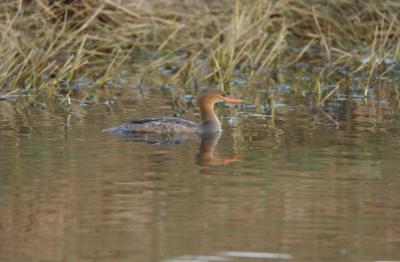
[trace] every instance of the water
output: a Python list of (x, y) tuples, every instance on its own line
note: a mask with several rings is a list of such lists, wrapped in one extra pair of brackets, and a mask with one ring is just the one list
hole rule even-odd
[[(224, 133), (220, 136), (201, 140), (193, 137), (183, 141), (176, 139), (169, 143), (135, 141), (131, 138), (100, 132), (104, 129), (133, 118), (171, 113), (170, 96), (157, 88), (143, 93), (135, 89), (113, 105), (91, 105), (69, 113), (62, 110), (25, 110), (8, 102), (0, 101), (0, 245), (1, 261), (270, 261), (400, 261), (400, 123), (399, 112), (393, 104), (340, 98), (333, 100), (321, 110), (288, 102), (275, 110), (275, 119), (261, 113), (238, 108), (220, 108), (219, 113), (223, 118)], [(190, 110), (184, 117), (194, 120), (198, 117)]]

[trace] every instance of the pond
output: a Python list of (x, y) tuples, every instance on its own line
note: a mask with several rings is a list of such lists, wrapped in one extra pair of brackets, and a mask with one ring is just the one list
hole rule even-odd
[[(0, 101), (0, 248), (2, 261), (271, 261), (400, 261), (400, 117), (398, 105), (386, 99), (357, 98), (350, 96), (335, 96), (322, 108), (296, 104), (296, 98), (289, 94), (275, 104), (274, 116), (261, 114), (259, 109), (249, 106), (218, 107), (224, 130), (220, 137), (176, 139), (165, 142), (153, 138), (140, 141), (133, 137), (104, 133), (100, 130), (135, 118), (172, 114), (170, 94), (153, 86), (141, 90), (133, 88), (113, 105), (97, 104), (75, 109), (69, 112), (60, 109), (28, 110), (6, 101)], [(190, 110), (182, 117), (197, 121), (199, 117), (195, 111)]]

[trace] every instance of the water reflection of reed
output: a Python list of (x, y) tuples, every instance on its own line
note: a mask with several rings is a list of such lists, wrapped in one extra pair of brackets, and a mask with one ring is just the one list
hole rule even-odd
[[(53, 163), (42, 163), (40, 168), (33, 166), (38, 172), (31, 171), (31, 178), (17, 184), (15, 189), (9, 189), (13, 194), (7, 194), (1, 210), (0, 223), (2, 230), (1, 249), (2, 257), (15, 259), (15, 261), (34, 261), (39, 258), (46, 261), (62, 261), (67, 258), (75, 261), (85, 261), (115, 259), (119, 261), (143, 261), (152, 256), (153, 229), (151, 226), (157, 218), (154, 213), (156, 209), (157, 188), (152, 180), (156, 179), (151, 171), (143, 172), (118, 172), (110, 170), (103, 172), (99, 169), (93, 170), (93, 166), (101, 166), (101, 161), (107, 160), (108, 164), (121, 164), (121, 161), (104, 158), (86, 164), (84, 159), (73, 161), (69, 160), (58, 170)], [(108, 168), (106, 163), (102, 168)]]
[[(362, 160), (364, 155), (358, 156), (357, 161), (351, 160), (359, 152), (343, 151), (347, 147), (337, 146), (327, 160), (320, 152), (311, 153), (317, 145), (291, 145), (287, 143), (277, 150), (272, 150), (271, 156), (252, 156), (259, 161), (253, 161), (251, 171), (250, 166), (238, 167), (241, 175), (228, 174), (222, 178), (209, 177), (203, 183), (201, 188), (191, 188), (197, 194), (196, 198), (183, 198), (185, 195), (171, 196), (169, 201), (172, 202), (176, 199), (186, 199), (185, 202), (170, 206), (169, 212), (176, 219), (168, 224), (169, 239), (173, 239), (167, 251), (177, 249), (183, 254), (199, 252), (199, 246), (211, 253), (223, 250), (249, 250), (279, 252), (289, 252), (308, 261), (312, 260), (319, 261), (326, 259), (347, 259), (347, 253), (360, 260), (373, 256), (385, 256), (392, 254), (398, 240), (395, 236), (399, 233), (396, 220), (398, 214), (395, 187), (391, 182), (392, 178), (385, 176), (373, 177), (387, 172), (373, 167), (379, 164), (380, 158)], [(312, 159), (321, 159), (322, 163), (313, 166)], [(361, 168), (370, 161), (370, 168)], [(392, 211), (382, 216), (388, 208)], [(181, 243), (178, 247), (172, 243)], [(181, 221), (180, 216), (186, 218)], [(336, 162), (341, 159), (345, 161)]]

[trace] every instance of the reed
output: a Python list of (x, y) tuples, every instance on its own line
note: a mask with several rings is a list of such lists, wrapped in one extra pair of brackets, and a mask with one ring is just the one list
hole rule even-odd
[[(158, 75), (163, 83), (185, 87), (191, 85), (215, 85), (223, 89), (230, 89), (232, 79), (246, 80), (241, 89), (253, 88), (268, 70), (291, 67), (305, 61), (315, 61), (324, 66), (320, 74), (315, 77), (318, 105), (338, 90), (340, 86), (324, 92), (320, 89), (323, 79), (333, 79), (340, 83), (346, 82), (336, 75), (338, 68), (347, 68), (347, 80), (356, 75), (367, 77), (363, 94), (368, 95), (368, 88), (376, 77), (390, 75), (399, 59), (400, 41), (400, 24), (397, 17), (400, 7), (397, 0), (376, 1), (320, 0), (304, 1), (288, 0), (184, 1), (164, 0), (135, 1), (97, 0), (78, 1), (26, 0), (13, 0), (0, 4), (0, 99), (11, 99), (17, 97), (24, 101), (45, 101), (49, 99), (63, 100), (70, 97), (85, 100), (95, 94), (97, 89), (103, 89), (119, 75), (121, 66), (128, 64), (130, 72), (144, 77)], [(83, 79), (87, 79), (85, 86), (76, 83)], [(111, 88), (107, 94), (114, 95)]]

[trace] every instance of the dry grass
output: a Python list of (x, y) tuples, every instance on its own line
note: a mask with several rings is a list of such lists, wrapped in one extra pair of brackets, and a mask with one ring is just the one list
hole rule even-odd
[[(264, 0), (242, 1), (180, 1), (176, 0), (132, 1), (102, 0), (73, 1), (25, 0), (14, 0), (0, 5), (0, 56), (0, 99), (7, 99), (12, 96), (24, 97), (24, 101), (43, 101), (56, 98), (63, 99), (73, 96), (85, 100), (115, 77), (123, 61), (129, 61), (133, 72), (144, 76), (163, 68), (172, 68), (162, 81), (182, 86), (195, 84), (216, 85), (224, 90), (230, 88), (230, 80), (239, 77), (246, 80), (246, 86), (250, 87), (269, 68), (287, 67), (302, 61), (318, 60), (324, 67), (319, 76), (316, 88), (319, 104), (327, 98), (325, 94), (321, 94), (319, 79), (334, 75), (337, 68), (348, 68), (347, 79), (356, 74), (368, 77), (364, 94), (368, 92), (368, 87), (374, 76), (387, 74), (393, 67), (385, 65), (385, 60), (398, 61), (400, 46), (400, 24), (397, 16), (400, 6), (396, 0), (377, 1), (373, 0), (360, 1), (338, 0), (327, 1), (319, 0), (307, 1), (285, 0), (270, 1)], [(84, 87), (76, 88), (75, 80), (91, 79)]]

